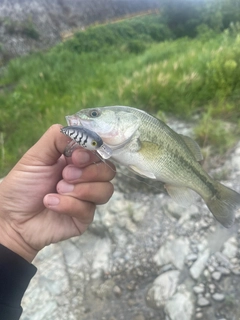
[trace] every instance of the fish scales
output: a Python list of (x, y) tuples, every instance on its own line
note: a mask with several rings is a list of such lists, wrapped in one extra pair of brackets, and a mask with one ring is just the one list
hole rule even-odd
[[(141, 141), (153, 141), (160, 147), (155, 157), (152, 157), (151, 162), (151, 171), (152, 169), (152, 165), (156, 166), (157, 171), (159, 174), (156, 178), (162, 181), (171, 183), (173, 178), (175, 178), (175, 182), (179, 185), (184, 185), (196, 189), (206, 189), (206, 193), (209, 192), (208, 188), (213, 188), (213, 187), (207, 176), (198, 162), (196, 162), (194, 157), (184, 142), (183, 142), (181, 137), (163, 122), (145, 113), (141, 112), (139, 115), (141, 120), (142, 125), (139, 126)], [(199, 179), (198, 183), (200, 187), (193, 186), (192, 181), (192, 173), (197, 174)], [(182, 149), (185, 149), (186, 156), (183, 156), (183, 153)], [(175, 172), (178, 171), (178, 175), (176, 180)], [(164, 177), (162, 175), (163, 168), (165, 172)], [(183, 164), (185, 169), (183, 172), (182, 168)], [(147, 158), (148, 154), (144, 156)]]

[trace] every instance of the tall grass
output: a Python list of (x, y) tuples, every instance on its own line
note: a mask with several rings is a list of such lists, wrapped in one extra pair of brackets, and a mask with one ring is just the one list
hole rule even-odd
[[(81, 36), (77, 35), (73, 40), (59, 45), (48, 52), (38, 53), (11, 61), (2, 72), (0, 80), (0, 113), (1, 157), (0, 176), (6, 173), (17, 160), (40, 136), (52, 123), (60, 123), (65, 124), (65, 115), (73, 113), (82, 108), (107, 105), (128, 105), (156, 113), (160, 111), (173, 114), (179, 117), (187, 117), (208, 112), (210, 105), (211, 111), (208, 115), (208, 120), (219, 118), (236, 122), (239, 116), (240, 84), (240, 38), (237, 32), (233, 33), (229, 31), (222, 34), (201, 37), (194, 39), (185, 38), (174, 40), (169, 39), (159, 43), (150, 36), (147, 41), (141, 41), (141, 34), (135, 39), (126, 37), (113, 44), (103, 41), (101, 47), (97, 48), (89, 46), (88, 50), (78, 51), (72, 44), (82, 43)], [(90, 29), (89, 33), (92, 37), (92, 33), (94, 29)], [(143, 34), (145, 39), (146, 33), (147, 27)], [(121, 28), (113, 27), (120, 32)], [(139, 24), (144, 29), (144, 24)]]

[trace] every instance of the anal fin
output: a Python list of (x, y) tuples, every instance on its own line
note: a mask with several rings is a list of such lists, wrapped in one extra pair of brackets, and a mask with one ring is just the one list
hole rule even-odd
[(194, 191), (188, 188), (184, 187), (179, 187), (166, 184), (165, 187), (170, 197), (177, 203), (181, 206), (183, 207), (187, 207), (191, 205), (197, 200), (198, 196), (198, 194)]

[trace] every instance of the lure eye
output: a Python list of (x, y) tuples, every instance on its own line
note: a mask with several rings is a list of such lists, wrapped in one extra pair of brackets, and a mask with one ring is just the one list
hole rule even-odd
[(91, 143), (92, 146), (95, 147), (97, 146), (97, 143), (94, 139)]
[(90, 112), (90, 116), (93, 118), (98, 117), (100, 114), (101, 113), (97, 110), (95, 109)]

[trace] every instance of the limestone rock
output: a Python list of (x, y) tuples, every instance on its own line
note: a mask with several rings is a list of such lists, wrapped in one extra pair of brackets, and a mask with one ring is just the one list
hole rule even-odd
[(165, 311), (171, 320), (177, 320), (182, 319), (187, 320), (191, 320), (194, 310), (194, 304), (191, 295), (188, 291), (185, 290), (181, 292), (178, 292), (172, 296), (166, 304)]
[(157, 277), (153, 283), (152, 287), (148, 291), (146, 300), (149, 306), (150, 306), (158, 308), (163, 307), (168, 300), (168, 299), (172, 297), (176, 290), (179, 278), (180, 272), (176, 270), (172, 270), (164, 273)]
[(228, 258), (231, 259), (236, 257), (238, 250), (237, 241), (235, 237), (232, 237), (229, 239), (224, 244), (222, 253)]
[(207, 261), (210, 255), (210, 253), (209, 249), (205, 249), (203, 252), (193, 264), (190, 269), (190, 273), (193, 279), (198, 279), (201, 274), (206, 266)]
[(186, 238), (181, 237), (173, 240), (167, 241), (159, 250), (156, 254), (153, 259), (159, 267), (170, 263), (172, 263), (177, 269), (181, 270), (183, 268), (184, 264), (185, 257), (188, 255), (189, 251), (189, 240)]
[(197, 301), (197, 305), (200, 307), (205, 307), (210, 305), (210, 301), (208, 300), (204, 297), (200, 297)]

